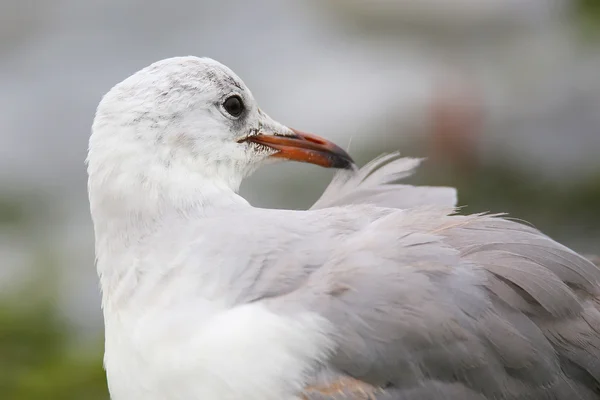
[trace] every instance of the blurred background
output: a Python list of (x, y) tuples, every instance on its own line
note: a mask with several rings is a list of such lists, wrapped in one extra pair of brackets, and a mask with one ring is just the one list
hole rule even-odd
[[(429, 158), (411, 182), (457, 186), (464, 212), (493, 211), (524, 219), (583, 254), (600, 254), (600, 0), (253, 0), (168, 0), (0, 0), (0, 391), (3, 399), (107, 399), (102, 360), (102, 322), (93, 252), (93, 234), (88, 208), (84, 162), (90, 128), (97, 103), (110, 87), (139, 69), (159, 59), (179, 55), (210, 56), (228, 65), (246, 81), (264, 110), (286, 125), (325, 136), (346, 147), (361, 165), (380, 153), (401, 150), (403, 154)], [(309, 165), (291, 164), (274, 169), (266, 168), (244, 184), (241, 190), (254, 206), (304, 208), (312, 204), (333, 174)]]

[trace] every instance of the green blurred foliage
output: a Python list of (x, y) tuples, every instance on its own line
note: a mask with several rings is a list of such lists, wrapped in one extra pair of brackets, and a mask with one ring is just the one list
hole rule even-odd
[[(57, 287), (53, 278), (57, 276), (53, 253), (44, 249), (37, 249), (33, 262), (36, 275), (18, 287), (6, 287), (0, 299), (0, 398), (4, 400), (43, 400), (51, 399), (74, 400), (108, 400), (108, 394), (104, 371), (102, 367), (102, 344), (94, 342), (81, 345), (77, 335), (56, 308), (56, 299)], [(12, 232), (19, 230), (27, 236), (30, 220), (29, 206), (33, 206), (40, 198), (28, 199), (19, 199), (15, 197), (0, 198), (0, 230), (8, 228)]]
[(20, 224), (24, 222), (26, 218), (26, 212), (21, 202), (13, 198), (11, 198), (4, 196), (6, 197), (0, 197), (0, 227), (11, 226)]
[[(84, 351), (72, 349), (70, 344), (72, 339), (67, 324), (63, 322), (49, 303), (35, 302), (26, 306), (16, 306), (14, 302), (3, 301), (0, 306), (0, 391), (4, 400), (32, 400), (53, 399), (76, 400), (104, 400), (108, 398), (104, 372), (102, 368), (102, 352), (100, 346), (92, 346)], [(22, 301), (30, 296), (22, 296)]]
[(600, 36), (600, 0), (576, 0), (574, 3), (574, 9), (577, 23), (584, 34), (584, 36), (596, 38)]

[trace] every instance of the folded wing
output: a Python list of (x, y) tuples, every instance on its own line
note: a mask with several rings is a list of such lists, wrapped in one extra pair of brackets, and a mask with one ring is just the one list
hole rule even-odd
[(398, 211), (379, 219), (346, 241), (321, 269), (313, 274), (302, 289), (287, 296), (327, 318), (337, 329), (337, 349), (330, 361), (330, 369), (385, 390), (374, 396), (383, 399), (565, 399), (597, 399), (600, 394), (600, 321), (599, 298), (600, 269), (587, 260), (530, 227), (495, 216), (478, 215), (466, 216), (451, 215), (451, 210), (430, 207)]

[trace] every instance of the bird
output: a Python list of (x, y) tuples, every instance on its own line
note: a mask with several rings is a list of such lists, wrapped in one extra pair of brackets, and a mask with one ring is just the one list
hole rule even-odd
[[(501, 214), (458, 214), (456, 189), (449, 187), (414, 186), (400, 183), (423, 161), (393, 153), (382, 155), (359, 169), (347, 152), (327, 139), (282, 125), (261, 110), (247, 86), (231, 69), (212, 59), (189, 56), (158, 60), (115, 85), (100, 100), (92, 126), (87, 157), (88, 193), (95, 238), (95, 261), (100, 283), (105, 331), (104, 367), (112, 400), (227, 400), (324, 399), (451, 400), (600, 399), (600, 269), (585, 258), (532, 227)], [(309, 210), (253, 208), (238, 192), (241, 182), (259, 168), (285, 161), (305, 162), (336, 170), (330, 184)]]

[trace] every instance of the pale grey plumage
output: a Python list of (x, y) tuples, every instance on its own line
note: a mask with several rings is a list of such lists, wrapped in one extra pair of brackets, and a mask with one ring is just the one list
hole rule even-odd
[(340, 346), (332, 361), (333, 368), (388, 390), (374, 396), (383, 399), (571, 399), (596, 399), (600, 394), (600, 327), (599, 294), (600, 268), (531, 227), (494, 216), (479, 215), (465, 216), (450, 215), (452, 210), (426, 207), (387, 214), (350, 239), (346, 249), (333, 256), (304, 288), (289, 295), (301, 304), (310, 303), (341, 328)]

